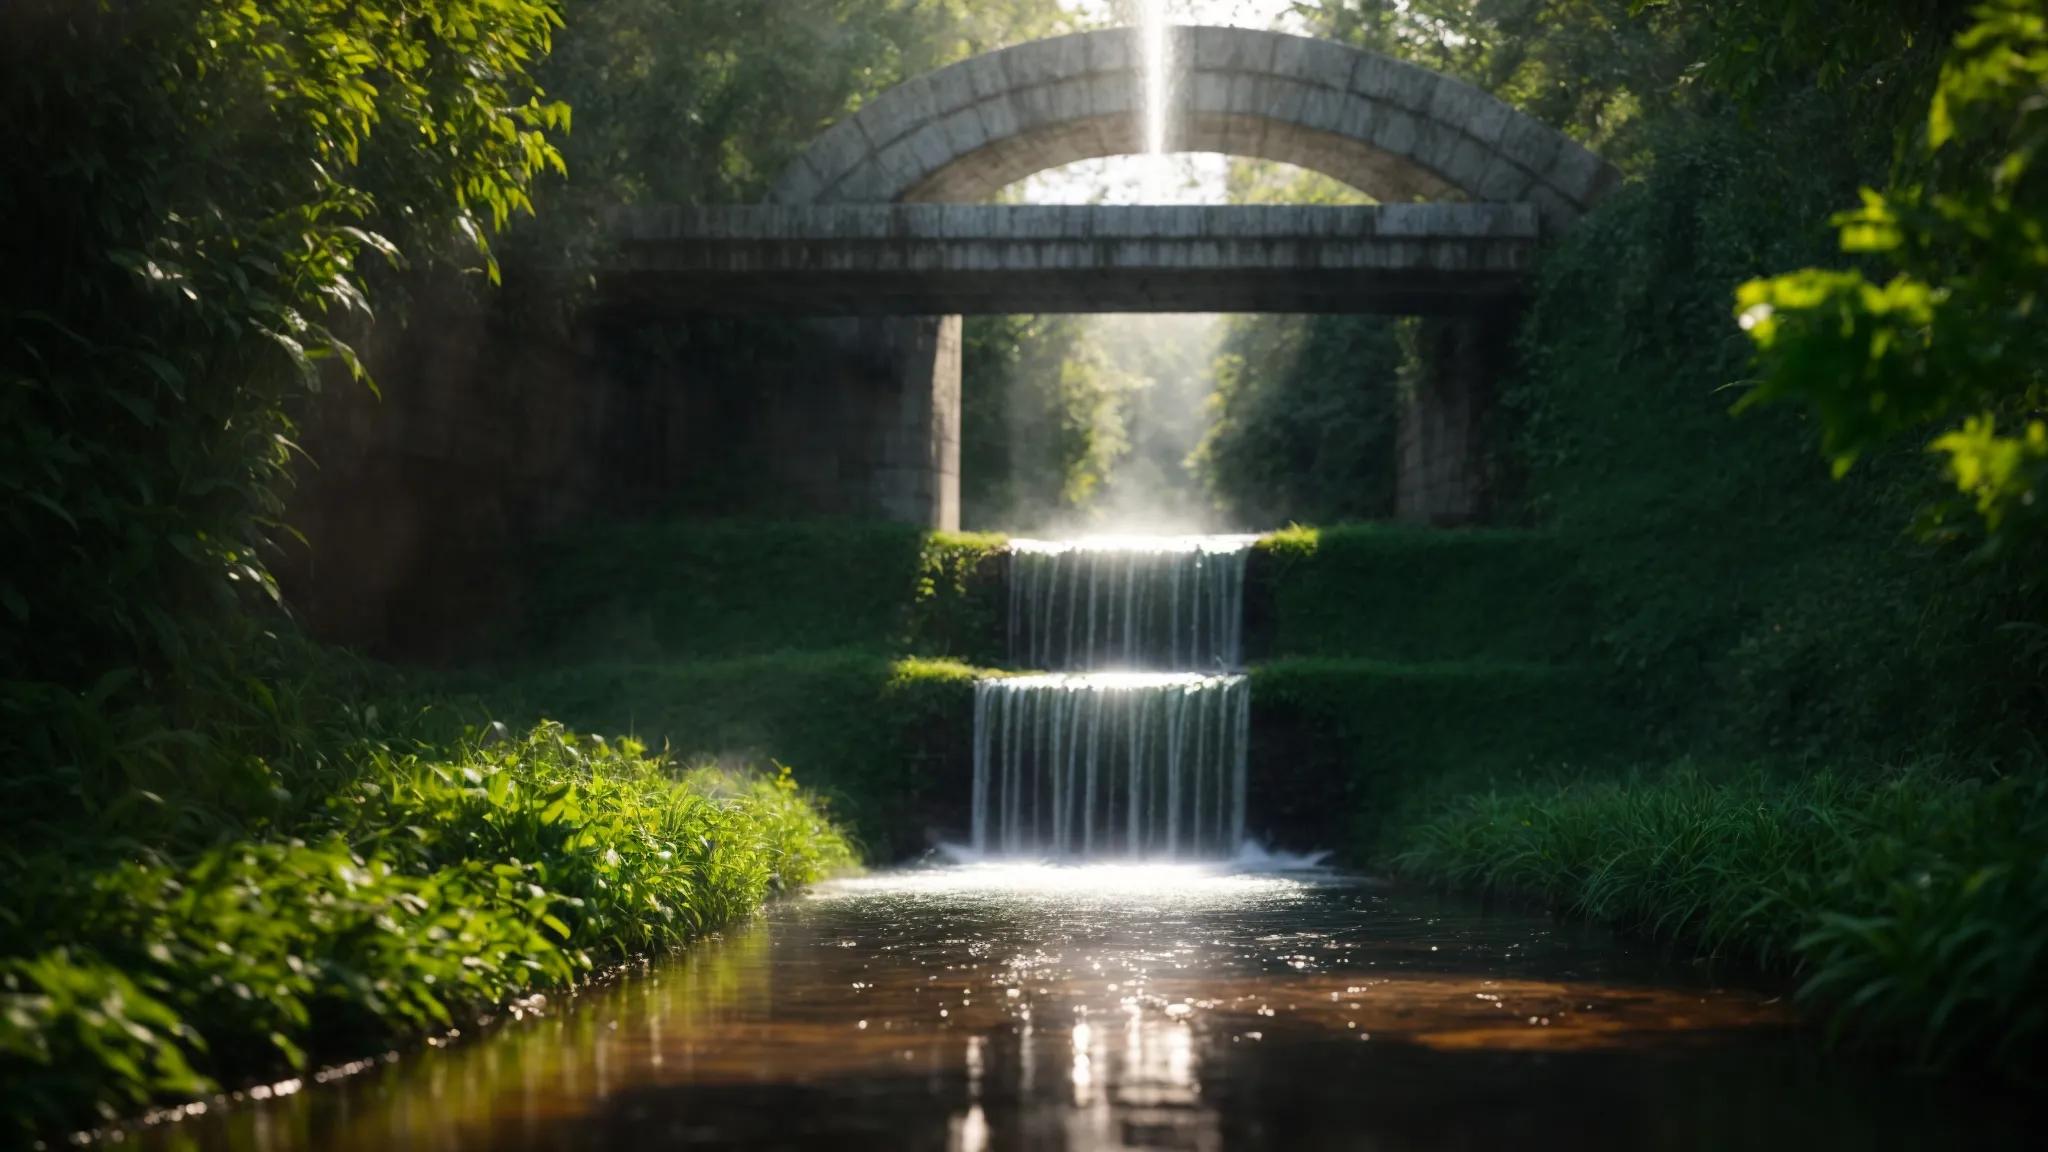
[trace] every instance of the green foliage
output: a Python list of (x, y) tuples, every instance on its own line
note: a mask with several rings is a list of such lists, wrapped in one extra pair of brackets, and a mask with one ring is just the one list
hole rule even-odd
[[(566, 127), (567, 110), (542, 101), (527, 72), (558, 24), (544, 0), (432, 0), (423, 4), (182, 0), (106, 4), (27, 0), (0, 13), (0, 118), (10, 129), (0, 208), (13, 223), (0, 246), (0, 493), (0, 753), (13, 779), (103, 810), (246, 756), (215, 747), (213, 723), (265, 709), (269, 690), (234, 665), (245, 601), (274, 593), (263, 557), (286, 481), (293, 410), (314, 387), (320, 359), (354, 361), (341, 332), (368, 320), (368, 279), (377, 264), (465, 251), (491, 267), (485, 236), (528, 205), (535, 176), (561, 163), (545, 132)], [(241, 782), (262, 791), (262, 764), (246, 764)]]
[(1261, 537), (1252, 554), (1247, 573), (1247, 651), (1254, 657), (1343, 656), (1388, 661), (1492, 660), (1554, 662), (1568, 661), (1587, 645), (1592, 607), (1574, 578), (1574, 555), (1549, 533), (1506, 529), (1443, 530), (1387, 525), (1290, 530)]
[(1507, 661), (1397, 662), (1362, 659), (1318, 658), (1278, 660), (1251, 668), (1253, 748), (1262, 806), (1285, 815), (1282, 830), (1304, 837), (1303, 846), (1350, 845), (1370, 850), (1386, 829), (1402, 826), (1419, 797), (1482, 787), (1492, 777), (1546, 765), (1628, 757), (1631, 725), (1608, 701), (1601, 677), (1586, 670)]
[(1404, 359), (1393, 319), (1370, 316), (1246, 316), (1229, 318), (1214, 367), (1215, 391), (1208, 402), (1211, 423), (1192, 460), (1208, 492), (1233, 523), (1251, 529), (1295, 521), (1324, 524), (1389, 518), (1393, 512), (1397, 429), (1396, 378)]
[[(2048, 282), (2048, 169), (2037, 162), (2048, 132), (2048, 16), (2028, 0), (1986, 4), (1944, 65), (1927, 122), (1924, 150), (1883, 195), (1865, 189), (1862, 208), (1836, 216), (1844, 252), (1872, 257), (1893, 274), (1881, 284), (1863, 270), (1810, 269), (1752, 281), (1738, 292), (1738, 312), (1760, 352), (1761, 377), (1743, 404), (1798, 402), (1814, 411), (1838, 476), (1868, 453), (1904, 434), (1935, 429), (1929, 450), (1944, 457), (1947, 471), (1995, 548), (2039, 543), (2048, 509), (2037, 496), (2048, 476), (2048, 424), (2036, 418), (2048, 383), (2048, 343), (2037, 311)], [(1962, 509), (1935, 507), (1928, 527), (1953, 536)]]
[(1730, 420), (1730, 382), (1745, 373), (1749, 350), (1725, 323), (1728, 293), (1757, 274), (1826, 259), (1826, 222), (1838, 197), (1885, 161), (1884, 135), (1835, 98), (1803, 94), (1746, 127), (1733, 116), (1669, 126), (1654, 164), (1552, 248), (1540, 267), (1521, 335), (1522, 365), (1505, 398), (1522, 426), (1516, 453), (1539, 516), (1571, 551), (1593, 605), (1595, 650), (1623, 676), (1632, 700), (1678, 752), (1703, 747), (1804, 756), (2005, 739), (2034, 708), (2024, 680), (2010, 675), (2025, 632), (2002, 631), (2012, 592), (1997, 571), (1959, 572), (1899, 535), (1900, 520), (1924, 495), (1925, 477), (1912, 461), (1883, 453), (1837, 484), (1806, 448), (1811, 426), (1789, 411), (1761, 410)]
[(1006, 602), (1000, 602), (1004, 538), (986, 535), (930, 533), (911, 525), (886, 522), (817, 520), (781, 522), (665, 521), (608, 525), (537, 545), (529, 557), (519, 648), (522, 656), (705, 659), (787, 651), (855, 648), (990, 661), (1003, 651)]
[(964, 331), (962, 418), (962, 520), (979, 528), (1038, 526), (1077, 515), (1089, 506), (1129, 444), (1118, 398), (1128, 382), (1112, 373), (1092, 339), (1087, 318), (1075, 316), (970, 317)]
[(1883, 777), (1821, 775), (1786, 784), (1762, 775), (1719, 783), (1683, 769), (1649, 777), (1515, 785), (1442, 803), (1403, 833), (1394, 860), (1402, 870), (1428, 879), (1545, 898), (1568, 910), (1662, 937), (1686, 939), (1716, 953), (1795, 968), (1805, 976), (1799, 998), (1825, 1016), (1831, 1035), (1908, 1048), (1923, 1063), (1942, 1065), (1969, 1053), (2017, 1063), (2031, 1060), (2048, 1015), (2043, 999), (2048, 950), (2048, 783), (2038, 771), (1985, 783), (1922, 769)]
[(691, 662), (597, 663), (549, 668), (511, 679), (495, 676), (474, 686), (504, 715), (558, 717), (578, 730), (629, 734), (634, 740), (665, 744), (680, 754), (743, 765), (801, 765), (807, 785), (823, 795), (872, 859), (892, 860), (928, 847), (925, 823), (935, 813), (965, 815), (967, 805), (965, 762), (971, 753), (972, 685), (985, 672), (951, 661), (898, 660), (877, 651), (823, 650)]
[(444, 749), (369, 742), (356, 750), (356, 773), (282, 836), (232, 841), (181, 859), (131, 861), (84, 873), (55, 860), (35, 859), (7, 891), (6, 917), (17, 927), (0, 959), (0, 1080), (15, 1134), (111, 1118), (153, 1100), (193, 1095), (215, 1082), (304, 1071), (309, 1051), (349, 1053), (458, 1024), (458, 1014), (575, 981), (596, 962), (673, 945), (753, 909), (773, 889), (798, 887), (853, 862), (848, 844), (784, 774), (750, 779), (703, 768), (685, 773), (629, 742), (609, 744), (545, 724), (510, 740), (495, 726)]
[(1473, 83), (1589, 144), (1611, 161), (1626, 167), (1644, 150), (1645, 105), (1683, 96), (1682, 78), (1698, 58), (1700, 16), (1690, 4), (1646, 4), (1638, 0), (1307, 0), (1297, 6), (1316, 34), (1396, 56)]

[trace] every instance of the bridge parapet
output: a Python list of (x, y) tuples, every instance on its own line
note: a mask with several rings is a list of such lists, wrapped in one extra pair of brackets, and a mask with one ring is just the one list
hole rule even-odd
[(1512, 295), (1541, 234), (1539, 212), (1533, 204), (1438, 203), (1373, 206), (1117, 206), (855, 205), (715, 208), (651, 207), (616, 210), (609, 223), (619, 251), (602, 278), (607, 296), (616, 304), (667, 311), (828, 315), (906, 315), (1039, 312), (1384, 312), (1420, 314), (1470, 311)]

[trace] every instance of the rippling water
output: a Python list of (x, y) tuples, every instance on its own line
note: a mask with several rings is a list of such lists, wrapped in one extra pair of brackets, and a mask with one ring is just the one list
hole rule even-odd
[(1361, 882), (1308, 874), (1243, 874), (1195, 867), (974, 865), (892, 873), (831, 884), (689, 951), (542, 1011), (468, 1027), (473, 1036), (268, 1099), (215, 1102), (204, 1114), (134, 1132), (148, 1144), (279, 1152), (302, 1149), (858, 1148), (956, 1150), (1166, 1148), (1927, 1148), (2019, 1145), (2028, 1120), (2023, 1101), (1990, 1086), (1877, 1072), (1818, 1052), (1771, 993), (1719, 988), (1671, 971), (1601, 932)]

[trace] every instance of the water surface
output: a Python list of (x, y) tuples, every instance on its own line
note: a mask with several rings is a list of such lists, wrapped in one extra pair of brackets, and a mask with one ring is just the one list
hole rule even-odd
[(683, 1147), (986, 1150), (1039, 1149), (1947, 1148), (2020, 1146), (2025, 1102), (1999, 1087), (1885, 1072), (1821, 1053), (1770, 990), (1723, 988), (1599, 931), (1350, 879), (1175, 866), (976, 865), (892, 873), (826, 885), (720, 937), (571, 999), (491, 1021), (451, 1044), (336, 1074), (267, 1100), (242, 1099), (136, 1133), (151, 1146), (250, 1150), (567, 1149)]

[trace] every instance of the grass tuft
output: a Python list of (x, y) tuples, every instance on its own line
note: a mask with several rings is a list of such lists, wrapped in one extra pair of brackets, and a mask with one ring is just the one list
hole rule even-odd
[(1764, 777), (1716, 783), (1687, 768), (1618, 780), (1533, 784), (1446, 800), (1408, 826), (1392, 863), (1404, 873), (1451, 885), (1539, 896), (1564, 909), (1654, 936), (1695, 942), (1705, 951), (1797, 971), (1802, 978), (1799, 1000), (1820, 1016), (1832, 1038), (1904, 1049), (1925, 1066), (1944, 1066), (1968, 1057), (2009, 1064), (2031, 1059), (2048, 1017), (2048, 776), (2039, 770), (1987, 782), (1922, 768), (1873, 779), (1824, 774), (1789, 783)]

